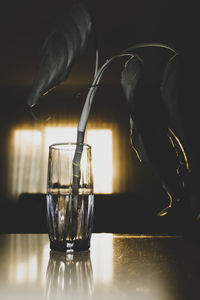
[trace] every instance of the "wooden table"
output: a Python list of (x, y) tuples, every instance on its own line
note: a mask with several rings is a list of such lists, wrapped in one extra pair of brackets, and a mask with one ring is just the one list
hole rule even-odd
[(120, 299), (151, 300), (169, 300), (198, 299), (199, 295), (200, 279), (200, 246), (192, 241), (179, 236), (154, 236), (103, 234), (93, 234), (90, 251), (74, 254), (52, 253), (49, 248), (48, 234), (6, 234), (0, 236), (0, 299), (4, 300), (21, 299), (50, 299), (59, 300), (74, 299), (78, 300), (87, 299), (101, 299), (116, 300)]

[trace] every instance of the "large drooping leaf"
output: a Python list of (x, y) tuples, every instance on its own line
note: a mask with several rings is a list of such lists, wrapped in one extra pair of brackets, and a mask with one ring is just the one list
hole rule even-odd
[(170, 116), (170, 124), (175, 132), (177, 132), (178, 135), (183, 138), (184, 134), (182, 126), (181, 113), (181, 105), (180, 101), (181, 93), (182, 68), (181, 59), (179, 54), (175, 54), (169, 61), (164, 71), (160, 89), (162, 99), (165, 104)]
[(134, 57), (127, 62), (123, 71), (121, 83), (128, 103), (130, 115), (132, 135), (132, 143), (137, 151), (138, 156), (153, 170), (161, 182), (162, 186), (166, 189), (169, 196), (177, 200), (183, 198), (184, 193), (181, 178), (176, 174), (180, 163), (177, 157), (176, 153), (168, 136), (168, 120), (165, 116), (165, 112), (156, 109), (154, 98), (157, 97), (159, 98), (158, 94), (147, 89), (142, 82), (142, 66), (139, 60)]
[(183, 66), (182, 61), (180, 55), (175, 55), (170, 59), (164, 72), (161, 87), (161, 92), (162, 98), (169, 112), (170, 116), (171, 125), (179, 136), (182, 143), (186, 152), (183, 149), (183, 153), (185, 153), (186, 169), (192, 172), (185, 172), (185, 167), (181, 169), (182, 172), (185, 178), (185, 187), (189, 196), (188, 197), (188, 202), (190, 203), (191, 211), (194, 216), (197, 220), (200, 218), (200, 206), (199, 201), (200, 197), (199, 186), (199, 171), (197, 167), (198, 163), (197, 164), (198, 159), (195, 155), (195, 151), (192, 149), (188, 140), (188, 137), (183, 126), (183, 118), (182, 113), (183, 109), (182, 107), (184, 98), (182, 93), (183, 85), (182, 77), (183, 71)]
[[(173, 140), (175, 144), (179, 156), (183, 155), (183, 162), (186, 166), (187, 169), (189, 169), (189, 165), (185, 151), (189, 152), (189, 148), (188, 143), (186, 139), (186, 135), (184, 131), (183, 122), (183, 118), (182, 114), (183, 108), (181, 107), (183, 104), (181, 92), (182, 88), (182, 80), (183, 68), (181, 58), (179, 54), (175, 54), (169, 61), (166, 66), (164, 71), (160, 89), (162, 100), (164, 103), (169, 114), (170, 124), (170, 132), (169, 134)], [(176, 146), (177, 140), (179, 145)], [(185, 149), (183, 149), (183, 145)], [(174, 134), (175, 131), (175, 136)]]
[(140, 161), (145, 161), (146, 157), (146, 156), (143, 144), (140, 133), (138, 131), (133, 120), (135, 119), (134, 116), (135, 109), (136, 103), (140, 101), (143, 83), (143, 74), (144, 76), (143, 63), (142, 61), (139, 57), (135, 56), (134, 57), (130, 59), (132, 63), (127, 62), (125, 67), (122, 73), (121, 81), (122, 85), (127, 101), (129, 109), (130, 115), (130, 121), (131, 139), (131, 143)]
[(84, 50), (87, 44), (88, 38), (91, 31), (92, 22), (89, 14), (81, 2), (75, 2), (64, 15), (55, 29), (47, 37), (42, 47), (38, 67), (35, 78), (28, 100), (28, 104), (31, 108), (36, 104), (41, 96), (65, 80), (69, 74), (70, 68), (75, 60)]

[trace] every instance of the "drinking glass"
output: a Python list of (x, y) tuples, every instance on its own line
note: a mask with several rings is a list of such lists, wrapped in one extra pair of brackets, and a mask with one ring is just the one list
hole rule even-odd
[(91, 148), (88, 144), (66, 143), (60, 143), (49, 146), (48, 170), (47, 193), (47, 220), (50, 243), (50, 247), (52, 250), (70, 252), (86, 250), (90, 248), (90, 242), (93, 226), (93, 210), (94, 206), (93, 181), (91, 163)]

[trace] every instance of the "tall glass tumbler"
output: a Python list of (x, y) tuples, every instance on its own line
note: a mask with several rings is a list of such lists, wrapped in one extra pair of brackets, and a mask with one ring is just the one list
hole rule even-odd
[(48, 172), (47, 191), (47, 220), (50, 243), (50, 247), (52, 250), (70, 252), (86, 250), (90, 248), (90, 242), (93, 226), (93, 210), (94, 206), (93, 181), (91, 163), (91, 148), (88, 144), (65, 143), (54, 144), (49, 147)]

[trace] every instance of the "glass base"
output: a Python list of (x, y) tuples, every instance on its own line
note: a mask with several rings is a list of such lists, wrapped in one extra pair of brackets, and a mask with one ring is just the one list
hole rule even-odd
[(50, 244), (50, 249), (54, 251), (67, 252), (71, 253), (75, 252), (84, 251), (88, 250), (90, 247), (90, 238), (86, 238), (88, 239), (79, 240), (69, 241), (66, 240), (65, 242), (53, 241), (51, 239)]

